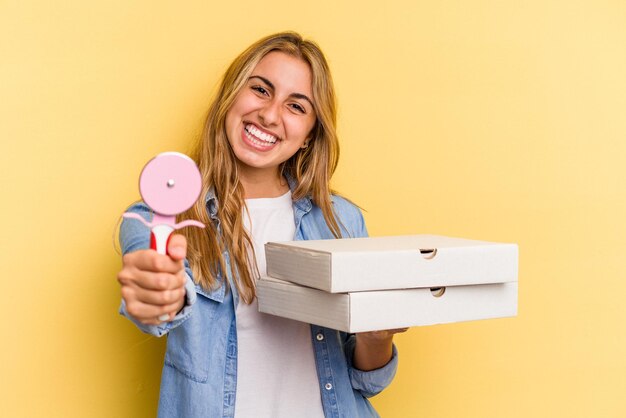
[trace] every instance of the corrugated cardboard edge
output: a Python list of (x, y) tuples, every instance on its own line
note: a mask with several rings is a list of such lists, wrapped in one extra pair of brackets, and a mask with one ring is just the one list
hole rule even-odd
[(324, 251), (318, 251), (280, 243), (269, 242), (265, 244), (265, 248), (267, 264), (267, 275), (276, 278), (288, 281), (292, 281), (302, 285), (323, 290), (330, 291), (331, 286), (332, 264), (332, 253)]

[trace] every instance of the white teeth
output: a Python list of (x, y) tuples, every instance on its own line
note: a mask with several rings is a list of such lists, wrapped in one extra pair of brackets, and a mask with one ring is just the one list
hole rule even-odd
[(261, 131), (252, 125), (248, 124), (245, 129), (247, 133), (248, 133), (250, 138), (262, 141), (266, 143), (275, 143), (277, 137), (273, 136)]

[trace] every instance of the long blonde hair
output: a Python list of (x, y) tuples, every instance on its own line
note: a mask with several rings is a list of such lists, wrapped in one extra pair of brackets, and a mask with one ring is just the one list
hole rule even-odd
[[(340, 228), (333, 212), (329, 182), (338, 162), (339, 146), (336, 131), (336, 97), (328, 64), (321, 50), (314, 42), (305, 40), (296, 32), (283, 32), (265, 37), (249, 47), (234, 60), (223, 76), (217, 93), (210, 106), (202, 134), (192, 153), (202, 175), (203, 185), (201, 196), (192, 208), (180, 215), (179, 219), (198, 219), (207, 225), (206, 229), (186, 228), (181, 231), (188, 239), (188, 259), (196, 282), (206, 289), (213, 289), (220, 285), (217, 280), (217, 274), (220, 268), (226, 274), (227, 264), (223, 252), (228, 251), (235, 284), (242, 300), (250, 304), (256, 294), (254, 275), (256, 271), (251, 240), (243, 225), (244, 191), (237, 174), (236, 159), (227, 137), (225, 123), (227, 113), (259, 61), (271, 51), (280, 51), (303, 60), (310, 66), (312, 77), (312, 100), (317, 119), (312, 131), (308, 147), (301, 149), (280, 167), (280, 172), (294, 180), (297, 184), (291, 195), (295, 201), (308, 195), (320, 209), (330, 230), (335, 237), (341, 237)], [(210, 220), (204, 198), (211, 188), (218, 200), (217, 211), (219, 226)]]

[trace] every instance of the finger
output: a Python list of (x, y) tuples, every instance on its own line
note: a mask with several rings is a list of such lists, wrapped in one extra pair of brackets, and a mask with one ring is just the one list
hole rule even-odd
[(124, 255), (123, 259), (124, 267), (133, 267), (139, 270), (152, 272), (175, 273), (179, 272), (183, 267), (182, 262), (174, 260), (166, 255), (159, 254), (153, 250), (140, 250), (135, 252)]
[(147, 319), (141, 322), (148, 325), (160, 325), (167, 322), (171, 322), (175, 317), (176, 316), (176, 312), (172, 312), (168, 314), (166, 313), (155, 318)]
[(397, 328), (393, 329), (390, 329), (377, 331), (373, 331), (372, 334), (381, 336), (390, 335), (398, 333), (406, 332), (409, 328)]
[(179, 261), (183, 260), (186, 256), (187, 247), (187, 243), (186, 238), (182, 235), (178, 234), (174, 234), (170, 236), (168, 244), (168, 255), (175, 261)]
[(384, 336), (389, 337), (399, 333), (403, 333), (407, 331), (409, 329), (407, 328), (395, 328), (397, 329), (392, 329), (381, 331), (381, 336)]
[(184, 299), (185, 293), (184, 287), (168, 290), (150, 290), (139, 288), (135, 289), (134, 294), (135, 298), (139, 301), (146, 304), (160, 306), (166, 306), (179, 303)]
[(131, 263), (129, 263), (119, 272), (117, 277), (119, 282), (123, 288), (128, 286), (133, 288), (138, 287), (145, 289), (158, 290), (169, 290), (184, 287), (186, 281), (186, 277), (183, 269), (174, 274), (170, 273), (157, 273), (150, 271), (144, 271), (137, 268)]
[(145, 324), (157, 324), (163, 322), (157, 318), (163, 315), (167, 315), (171, 318), (173, 318), (178, 309), (179, 305), (177, 303), (168, 305), (160, 306), (146, 304), (135, 300), (126, 304), (126, 311), (133, 317)]
[(129, 274), (132, 278), (128, 285), (147, 290), (158, 291), (162, 291), (179, 289), (183, 290), (186, 280), (183, 271), (181, 271), (175, 274), (167, 273), (157, 273), (146, 271), (136, 270)]
[(407, 328), (400, 328), (388, 330), (388, 332), (395, 334), (398, 333), (403, 333), (409, 330), (408, 326)]
[(361, 337), (359, 338), (364, 338), (370, 340), (382, 340), (387, 339), (398, 333), (406, 332), (410, 328), (398, 328), (394, 329), (364, 332), (356, 334)]
[(145, 325), (162, 325), (163, 323), (170, 322), (173, 320), (176, 314), (173, 312), (169, 314), (167, 313), (163, 314), (155, 318), (149, 317), (151, 318), (144, 318), (140, 319), (136, 318), (140, 322)]

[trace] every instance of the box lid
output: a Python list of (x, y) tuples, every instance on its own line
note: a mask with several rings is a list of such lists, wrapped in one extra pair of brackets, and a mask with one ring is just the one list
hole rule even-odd
[(331, 292), (342, 292), (494, 283), (517, 281), (518, 259), (518, 248), (516, 244), (490, 242), (434, 235), (394, 236), (327, 240), (294, 241), (266, 244), (267, 272), (270, 276)]

